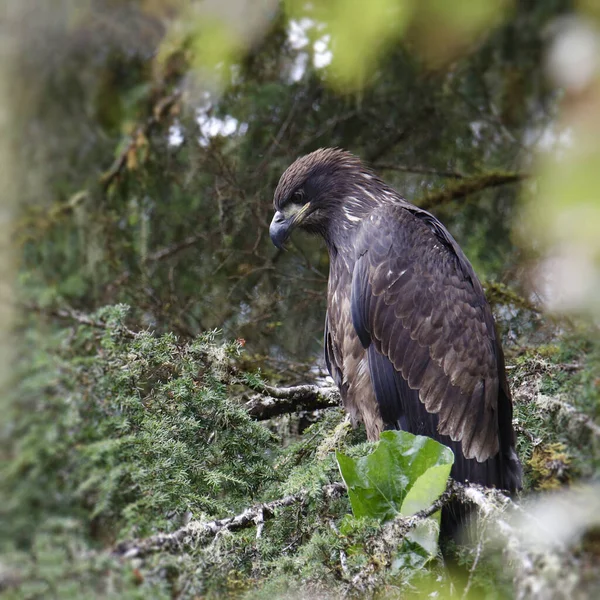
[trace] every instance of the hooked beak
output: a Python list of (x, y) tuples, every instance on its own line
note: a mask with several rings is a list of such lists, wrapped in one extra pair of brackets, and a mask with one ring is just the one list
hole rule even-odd
[(282, 249), (286, 241), (289, 237), (292, 231), (304, 218), (310, 211), (310, 203), (308, 203), (298, 209), (288, 218), (280, 211), (276, 211), (269, 228), (270, 237), (273, 243), (278, 249)]
[(291, 232), (291, 224), (285, 217), (281, 211), (277, 211), (274, 216), (270, 225), (269, 230), (270, 237), (273, 243), (278, 249), (282, 249), (284, 244)]

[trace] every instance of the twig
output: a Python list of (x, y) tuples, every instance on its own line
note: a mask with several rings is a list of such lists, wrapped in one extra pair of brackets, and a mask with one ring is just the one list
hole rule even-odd
[(387, 139), (379, 140), (377, 146), (366, 154), (366, 160), (367, 164), (371, 164), (375, 163), (400, 143), (408, 139), (417, 128), (418, 124), (429, 117), (433, 112), (431, 105), (424, 105), (414, 116), (414, 118), (401, 130), (395, 130), (393, 134)]
[(532, 443), (534, 447), (542, 443), (542, 439), (533, 435), (530, 431), (518, 423), (513, 421), (513, 425), (515, 432), (528, 438), (528, 440)]
[[(349, 574), (347, 562), (347, 556), (344, 550), (340, 548), (339, 552), (341, 571), (346, 578)], [(329, 519), (329, 526), (332, 530), (338, 537), (341, 535), (339, 530), (336, 525), (333, 519)]]
[(262, 174), (269, 162), (272, 154), (275, 150), (279, 148), (282, 139), (293, 119), (299, 100), (299, 94), (296, 94), (292, 102), (288, 115), (281, 125), (278, 132), (273, 139), (268, 149), (264, 153), (264, 155), (261, 161), (254, 171), (259, 175)]
[[(225, 531), (236, 531), (248, 528), (256, 525), (260, 526), (265, 521), (273, 518), (277, 509), (300, 503), (306, 500), (309, 495), (304, 491), (269, 502), (260, 504), (245, 510), (237, 515), (207, 522), (192, 520), (185, 526), (170, 534), (158, 534), (141, 540), (125, 541), (118, 544), (113, 551), (114, 555), (130, 558), (138, 557), (161, 551), (175, 552), (187, 547), (205, 544), (217, 535)], [(323, 495), (329, 499), (337, 497), (346, 489), (344, 484), (337, 482), (324, 486)]]
[[(27, 310), (48, 316), (77, 322), (79, 324), (88, 326), (93, 328), (106, 330), (111, 329), (110, 325), (104, 322), (92, 319), (90, 316), (79, 312), (71, 308), (45, 308), (30, 304), (26, 306)], [(128, 338), (134, 338), (140, 333), (131, 330), (122, 325), (118, 327), (119, 333)]]
[(311, 147), (318, 140), (333, 129), (338, 125), (354, 117), (358, 114), (357, 110), (353, 109), (341, 115), (338, 115), (326, 120), (321, 126), (319, 130), (313, 135), (304, 139), (299, 145), (296, 150), (296, 154), (302, 154), (306, 149)]
[(194, 245), (204, 237), (204, 234), (196, 234), (187, 237), (181, 242), (161, 248), (152, 252), (145, 257), (145, 262), (154, 262), (166, 259), (176, 254), (185, 249)]
[(469, 570), (469, 573), (467, 581), (460, 600), (466, 600), (469, 596), (470, 589), (472, 585), (476, 570), (480, 560), (482, 551), (484, 544), (484, 537), (486, 528), (485, 524), (481, 527), (481, 531), (479, 533), (477, 545), (473, 562)]

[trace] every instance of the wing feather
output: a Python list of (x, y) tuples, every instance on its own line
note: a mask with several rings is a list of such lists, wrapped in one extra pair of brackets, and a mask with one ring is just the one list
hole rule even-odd
[[(444, 436), (461, 443), (465, 458), (483, 462), (498, 453), (500, 444), (497, 422), (499, 379), (495, 334), (492, 319), (480, 285), (470, 265), (454, 241), (439, 222), (425, 212), (426, 218), (421, 218), (400, 205), (384, 207), (374, 218), (364, 222), (357, 242), (358, 256), (353, 275), (351, 304), (353, 323), (363, 346), (367, 349), (374, 340), (377, 351), (389, 360), (403, 384), (392, 387), (386, 371), (385, 385), (374, 382), (378, 402), (385, 404), (387, 415), (404, 415), (413, 429), (419, 429), (434, 421), (436, 429), (429, 435)], [(402, 397), (402, 385), (417, 392), (419, 406), (407, 407), (407, 399)], [(385, 372), (380, 363), (370, 357), (370, 363), (376, 364), (375, 380)], [(399, 407), (395, 414), (390, 408), (389, 394)], [(437, 414), (433, 420), (427, 418), (427, 414)]]

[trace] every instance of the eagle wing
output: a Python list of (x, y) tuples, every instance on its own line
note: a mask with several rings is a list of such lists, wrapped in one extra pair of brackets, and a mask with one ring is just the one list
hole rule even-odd
[[(504, 372), (502, 352), (497, 340), (492, 316), (481, 286), (468, 261), (452, 237), (435, 217), (415, 207), (408, 208), (398, 203), (377, 210), (363, 223), (356, 240), (357, 258), (353, 271), (351, 306), (353, 325), (364, 348), (368, 349), (371, 378), (382, 417), (386, 425), (460, 443), (464, 457), (481, 463), (495, 456), (503, 446), (504, 454), (514, 454), (514, 434), (512, 428), (512, 406)], [(500, 395), (503, 406), (499, 407)]]

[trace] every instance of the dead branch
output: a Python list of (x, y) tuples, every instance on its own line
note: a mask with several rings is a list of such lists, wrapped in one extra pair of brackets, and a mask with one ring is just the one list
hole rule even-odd
[[(185, 526), (170, 534), (158, 534), (141, 540), (125, 541), (118, 544), (113, 550), (113, 554), (125, 558), (135, 558), (161, 551), (176, 552), (185, 548), (205, 544), (211, 539), (225, 531), (236, 531), (255, 526), (259, 526), (265, 521), (273, 518), (277, 509), (304, 502), (308, 496), (306, 492), (300, 492), (270, 502), (259, 504), (245, 510), (237, 515), (207, 522), (193, 520)], [(323, 487), (323, 495), (328, 498), (338, 497), (347, 488), (341, 483), (333, 483)]]

